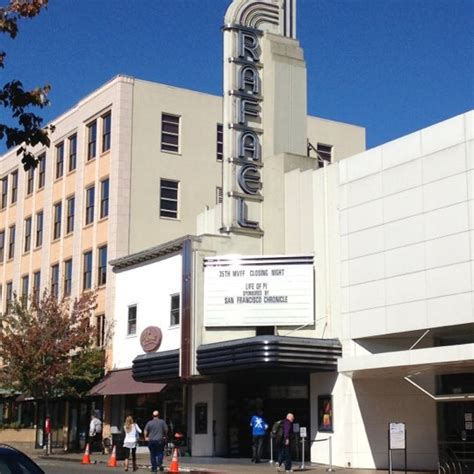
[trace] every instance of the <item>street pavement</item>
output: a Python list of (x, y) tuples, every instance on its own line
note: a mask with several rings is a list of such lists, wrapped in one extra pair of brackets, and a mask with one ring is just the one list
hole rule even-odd
[[(107, 467), (109, 455), (94, 453), (90, 455), (91, 463), (86, 465), (81, 464), (83, 453), (68, 453), (58, 450), (53, 450), (52, 454), (46, 457), (42, 450), (24, 449), (23, 445), (20, 449), (36, 461), (47, 474), (58, 474), (66, 472), (71, 474), (88, 471), (95, 474), (112, 473), (111, 468)], [(263, 474), (276, 473), (276, 466), (267, 462), (262, 462), (258, 464), (251, 463), (249, 458), (190, 457), (186, 456), (179, 459), (180, 472), (187, 472), (197, 474), (231, 474), (242, 473)], [(329, 466), (306, 463), (304, 469), (301, 469), (301, 462), (293, 462), (293, 471), (298, 472), (327, 473)], [(372, 474), (387, 473), (387, 470), (370, 470), (333, 467), (334, 472), (340, 473), (363, 474)], [(136, 474), (150, 472), (150, 461), (147, 453), (138, 453), (137, 458), (139, 469)], [(168, 472), (167, 466), (171, 463), (171, 457), (165, 457), (165, 472)], [(116, 470), (123, 471), (123, 461), (117, 461), (118, 466)], [(421, 474), (421, 470), (416, 472), (408, 471), (408, 474)], [(434, 474), (436, 471), (424, 471), (423, 474)]]

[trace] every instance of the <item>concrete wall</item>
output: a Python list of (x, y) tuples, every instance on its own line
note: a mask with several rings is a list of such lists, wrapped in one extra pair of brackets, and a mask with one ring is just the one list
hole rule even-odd
[(348, 323), (350, 339), (474, 322), (474, 150), (474, 112), (469, 112), (340, 162), (340, 208), (343, 308), (343, 315)]
[[(161, 330), (163, 335), (162, 344), (157, 352), (178, 349), (181, 344), (181, 325), (170, 326), (170, 312), (171, 294), (181, 294), (182, 274), (182, 257), (180, 253), (145, 265), (130, 268), (125, 271), (117, 273), (116, 278), (117, 283), (116, 292), (115, 319), (113, 349), (113, 369), (131, 368), (133, 359), (144, 352), (140, 344), (140, 334), (147, 326), (158, 326)], [(128, 307), (132, 305), (137, 305), (137, 327), (135, 335), (127, 335)]]

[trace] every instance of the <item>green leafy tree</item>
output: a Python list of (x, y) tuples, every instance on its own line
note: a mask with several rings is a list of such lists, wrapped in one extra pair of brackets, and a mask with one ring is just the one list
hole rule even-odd
[[(50, 146), (49, 132), (54, 130), (54, 126), (42, 127), (43, 119), (31, 111), (30, 109), (46, 107), (49, 103), (47, 96), (50, 90), (50, 86), (37, 87), (32, 90), (26, 90), (20, 80), (14, 80), (4, 85), (0, 90), (0, 104), (10, 112), (12, 119), (11, 124), (0, 123), (0, 140), (5, 140), (8, 148), (19, 146), (17, 153), (20, 157), (25, 170), (36, 166), (38, 162), (37, 158), (30, 152), (28, 148), (39, 144)], [(38, 15), (42, 9), (47, 6), (49, 0), (10, 0), (8, 6), (0, 7), (0, 31), (13, 39), (18, 35), (18, 21), (25, 18), (32, 18)], [(0, 68), (4, 68), (6, 55), (5, 51), (0, 51)]]
[(53, 398), (64, 396), (81, 396), (103, 375), (104, 361), (103, 351), (93, 347), (93, 332), (89, 322), (96, 307), (96, 295), (92, 292), (85, 293), (73, 300), (67, 299), (60, 301), (46, 290), (38, 302), (32, 296), (28, 302), (15, 296), (9, 307), (8, 311), (0, 316), (1, 329), (0, 334), (0, 355), (3, 365), (0, 371), (0, 383), (2, 387), (18, 393), (44, 400), (46, 413), (48, 412), (48, 402)]

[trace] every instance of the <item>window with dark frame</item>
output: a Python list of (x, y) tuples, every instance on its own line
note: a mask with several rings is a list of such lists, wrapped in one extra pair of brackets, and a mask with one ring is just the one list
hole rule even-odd
[(108, 178), (101, 181), (101, 186), (100, 209), (100, 217), (101, 219), (107, 217), (109, 213), (109, 180)]
[(60, 238), (61, 234), (62, 212), (62, 204), (63, 203), (59, 202), (55, 204), (54, 203), (53, 216), (53, 240)]
[(96, 315), (96, 346), (99, 347), (104, 347), (105, 343), (105, 314), (99, 314), (101, 315)]
[(5, 247), (5, 231), (3, 228), (0, 232), (0, 263), (3, 263), (4, 259)]
[(92, 186), (86, 189), (86, 206), (85, 225), (87, 225), (93, 222), (94, 220), (94, 216), (95, 194), (95, 188), (96, 187)]
[(170, 307), (170, 326), (175, 326), (180, 324), (180, 294), (173, 294), (172, 296), (171, 294)]
[(98, 252), (99, 252), (98, 265), (98, 284), (99, 286), (104, 285), (106, 284), (107, 276), (107, 246), (105, 245), (106, 246), (99, 247)]
[(6, 311), (8, 312), (13, 299), (13, 283), (14, 282), (10, 281), (6, 283)]
[(28, 299), (29, 289), (29, 277), (28, 275), (24, 275), (22, 278), (21, 291), (21, 298), (24, 303), (26, 303)]
[(39, 211), (36, 215), (36, 232), (35, 247), (37, 248), (41, 246), (42, 246), (43, 238), (43, 211)]
[(24, 252), (29, 252), (31, 248), (31, 242), (32, 224), (32, 220), (31, 216), (25, 219), (24, 232)]
[(15, 225), (9, 227), (9, 238), (8, 259), (12, 259), (14, 256), (15, 245), (16, 229)]
[(38, 177), (38, 190), (44, 188), (45, 184), (46, 163), (46, 154), (44, 153), (39, 156), (38, 161), (38, 168), (39, 172)]
[(66, 297), (71, 295), (72, 287), (72, 259), (67, 259), (69, 260), (64, 261), (64, 269), (63, 290), (63, 295)]
[(90, 160), (94, 158), (95, 158), (96, 154), (97, 136), (97, 122), (95, 119), (94, 121), (87, 125), (87, 136), (88, 142), (87, 159)]
[(56, 264), (51, 266), (51, 293), (53, 297), (58, 298), (59, 296), (59, 264)]
[(1, 183), (1, 209), (2, 209), (6, 208), (8, 200), (8, 176), (6, 176), (2, 178)]
[(69, 234), (74, 231), (74, 227), (75, 207), (75, 198), (76, 197), (72, 196), (67, 199), (67, 214), (66, 229), (66, 233)]
[(92, 251), (88, 251), (83, 254), (83, 290), (91, 289), (92, 285)]
[(108, 151), (111, 147), (111, 112), (108, 112), (107, 114), (102, 117), (102, 152), (104, 152)]
[(179, 153), (179, 144), (180, 122), (180, 117), (178, 116), (165, 113), (162, 113), (161, 136), (161, 151)]
[(40, 297), (41, 276), (41, 272), (39, 270), (33, 273), (33, 287), (32, 291), (33, 295), (33, 301), (37, 304), (38, 304)]
[(58, 179), (62, 177), (64, 173), (64, 142), (60, 142), (56, 147), (56, 165), (55, 178)]
[(223, 125), (221, 124), (217, 124), (217, 148), (216, 157), (217, 161), (222, 161), (223, 159)]
[(136, 305), (128, 306), (127, 332), (127, 335), (136, 335), (137, 323), (137, 307)]
[(319, 143), (317, 143), (316, 150), (318, 157), (320, 161), (320, 165), (322, 165), (321, 159), (322, 160), (331, 163), (332, 161), (332, 151), (333, 147), (334, 146), (325, 144)]
[(165, 179), (160, 179), (160, 217), (164, 217), (177, 219), (178, 215), (178, 198), (179, 182)]
[(17, 202), (18, 192), (18, 172), (17, 170), (11, 173), (11, 204), (15, 204)]
[(69, 148), (68, 146), (69, 156), (68, 171), (70, 172), (76, 169), (77, 165), (77, 134), (74, 134), (68, 138), (68, 142)]
[(26, 192), (27, 190), (27, 195), (31, 195), (33, 193), (34, 189), (34, 172), (35, 170), (32, 166), (27, 172), (27, 187)]
[(223, 202), (223, 188), (221, 187), (216, 187), (216, 204), (219, 204)]

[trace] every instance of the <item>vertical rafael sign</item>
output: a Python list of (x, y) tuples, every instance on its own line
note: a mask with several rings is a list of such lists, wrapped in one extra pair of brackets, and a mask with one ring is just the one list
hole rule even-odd
[(227, 10), (224, 28), (224, 127), (223, 202), (222, 231), (228, 233), (237, 233), (253, 235), (262, 235), (262, 204), (264, 197), (264, 183), (262, 179), (264, 122), (263, 109), (265, 90), (262, 55), (262, 43), (265, 32), (294, 39), (295, 29), (295, 0), (234, 0)]

